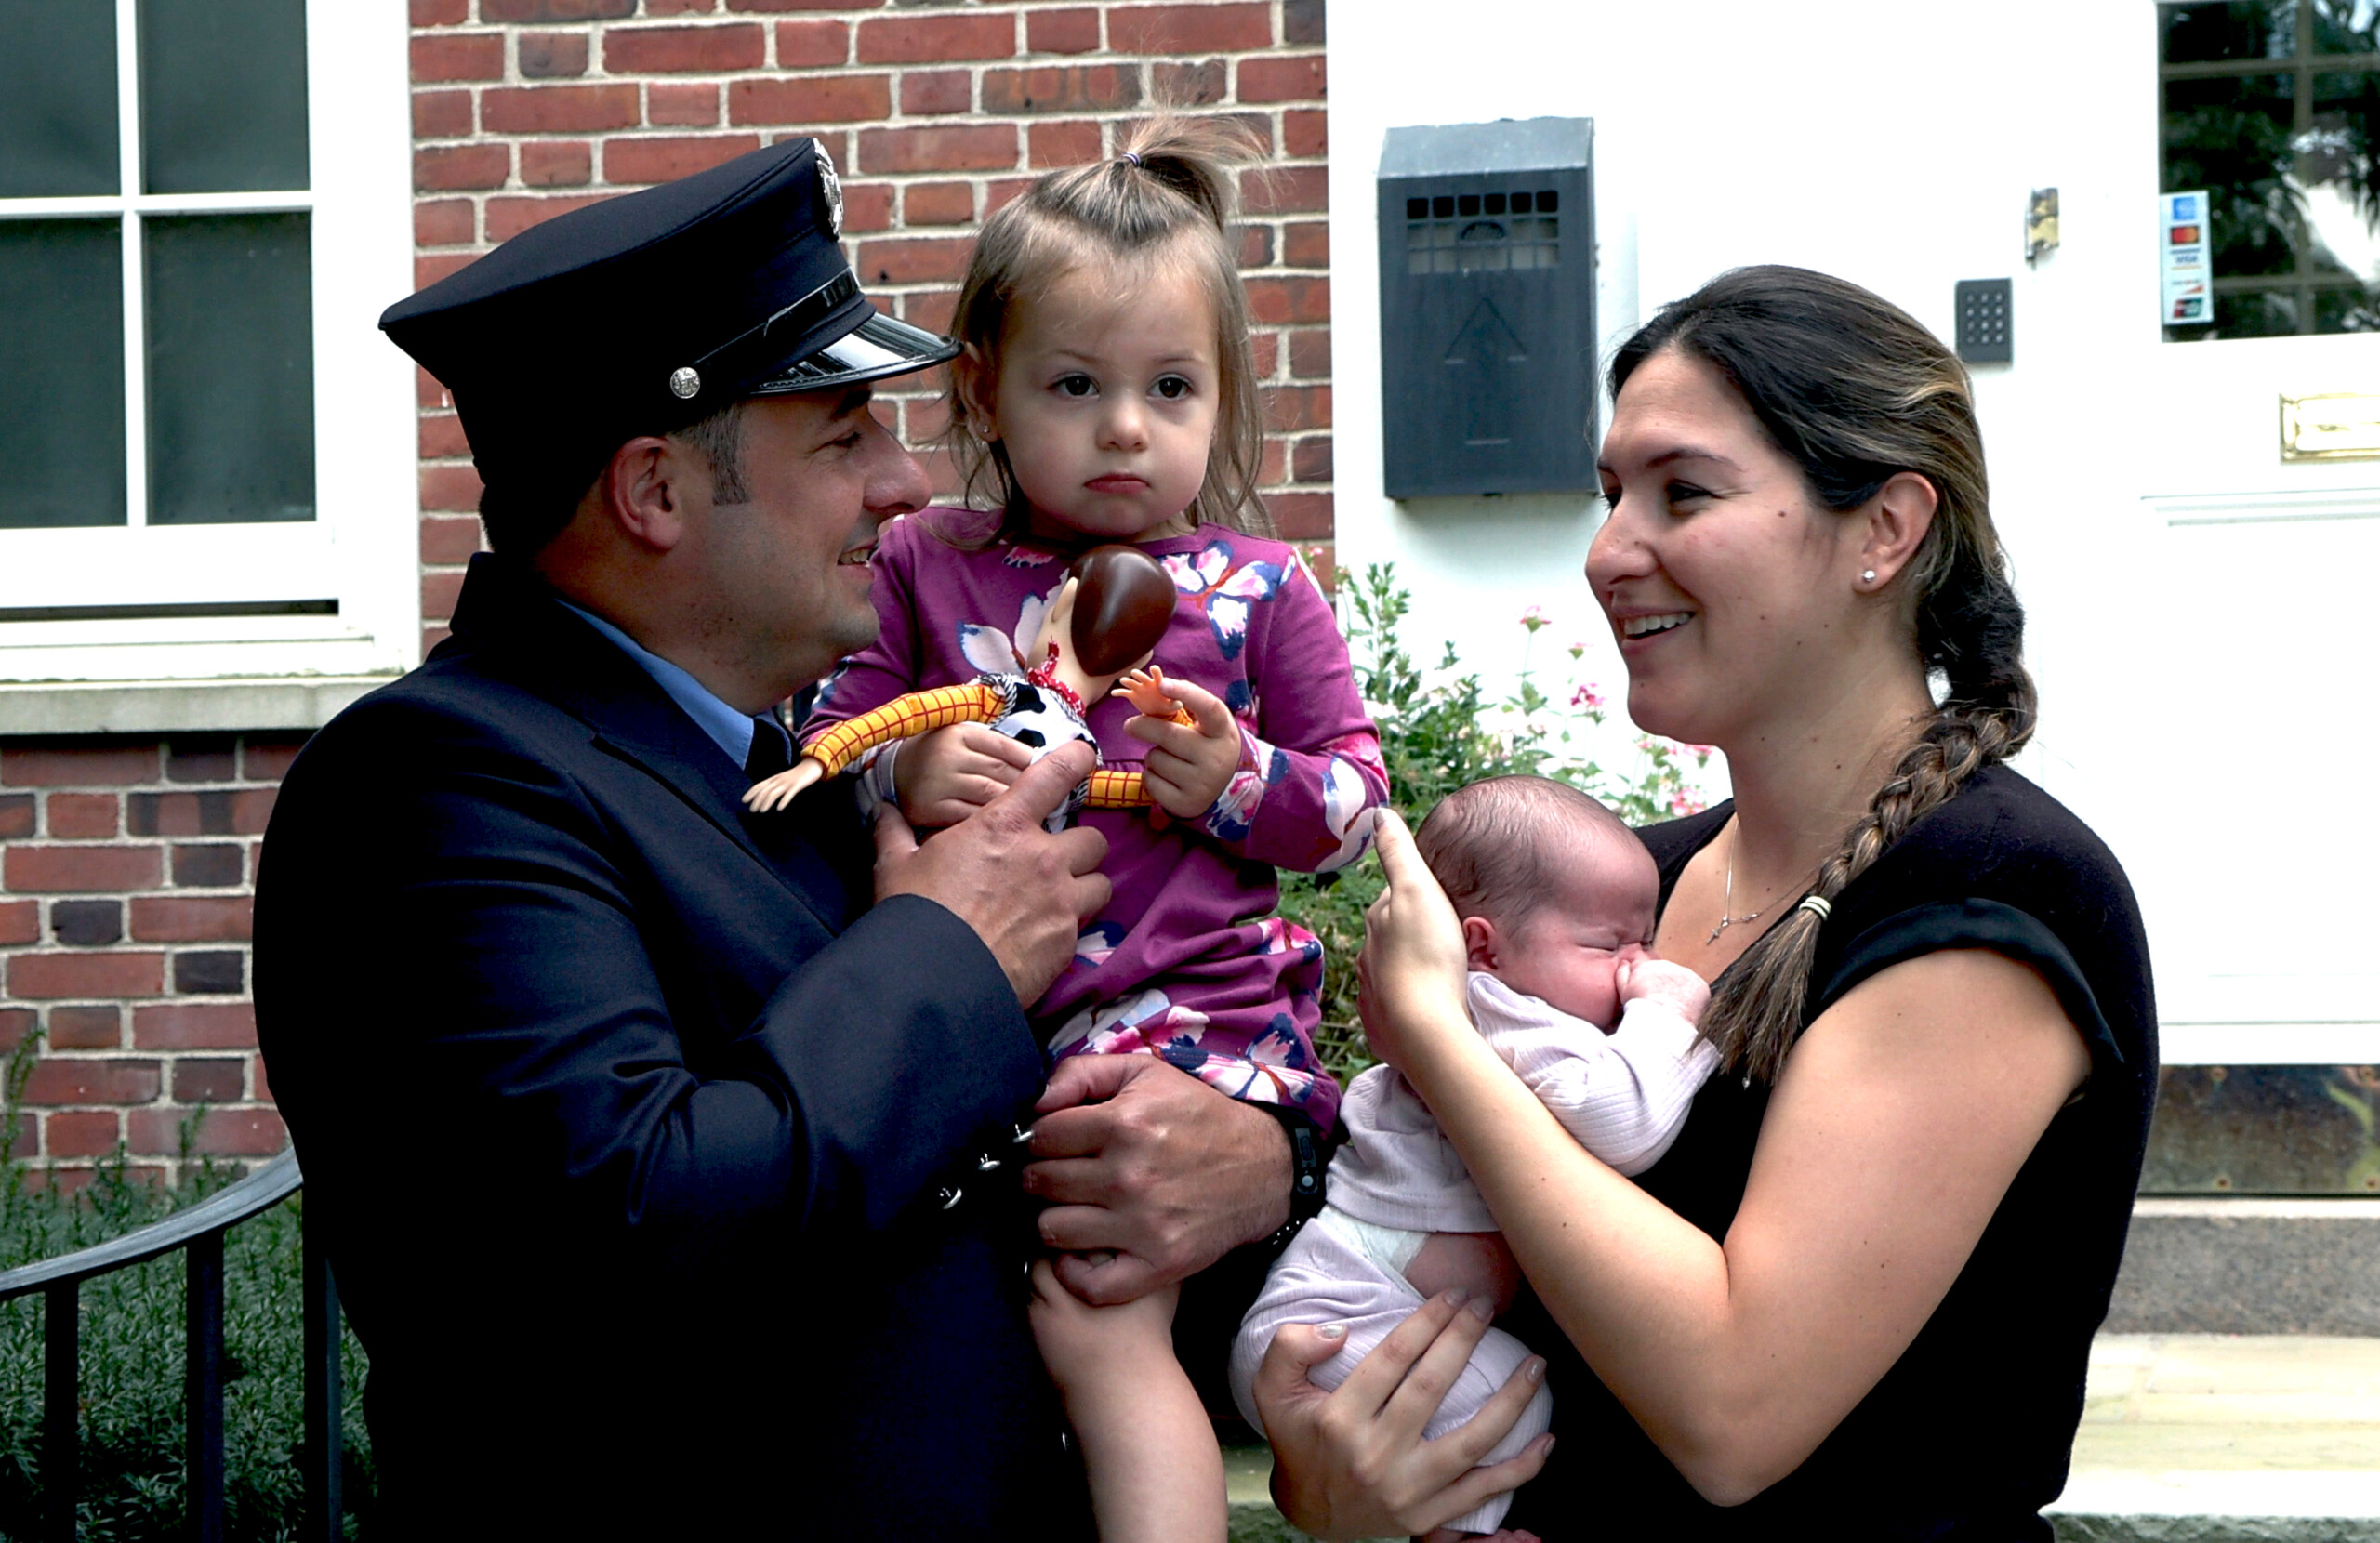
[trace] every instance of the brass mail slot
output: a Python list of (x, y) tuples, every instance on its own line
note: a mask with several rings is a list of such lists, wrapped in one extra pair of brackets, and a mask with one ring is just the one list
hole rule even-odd
[(2326, 393), (2280, 397), (2281, 457), (2286, 462), (2353, 459), (2380, 459), (2380, 393)]

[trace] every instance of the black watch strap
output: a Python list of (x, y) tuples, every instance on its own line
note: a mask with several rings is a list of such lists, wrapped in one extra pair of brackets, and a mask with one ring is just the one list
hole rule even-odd
[(1326, 1193), (1326, 1169), (1332, 1144), (1305, 1113), (1275, 1104), (1253, 1104), (1279, 1121), (1290, 1146), (1291, 1165), (1289, 1220), (1265, 1240), (1263, 1246), (1276, 1255), (1285, 1248), (1297, 1233), (1323, 1208)]

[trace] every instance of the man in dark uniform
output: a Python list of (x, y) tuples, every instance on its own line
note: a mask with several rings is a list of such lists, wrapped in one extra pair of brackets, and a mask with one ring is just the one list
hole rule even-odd
[(1064, 1536), (1083, 1524), (1082, 1488), (1023, 1320), (1022, 1274), (1034, 1230), (1018, 1205), (1015, 1166), (1030, 1155), (1046, 1241), (1142, 1259), (1125, 1289), (1183, 1275), (1284, 1221), (1292, 1170), (1283, 1127), (1154, 1062), (1104, 1070), (1100, 1101), (1045, 1114), (1020, 1146), (1044, 1072), (1024, 1016), (1107, 895), (1097, 833), (1038, 828), (1089, 758), (1054, 754), (974, 818), (919, 847), (895, 813), (864, 830), (843, 786), (819, 787), (779, 816), (747, 814), (738, 795), (791, 748), (773, 708), (876, 634), (866, 564), (878, 523), (926, 500), (923, 474), (869, 414), (867, 383), (948, 358), (950, 345), (872, 310), (837, 245), (840, 195), (824, 153), (801, 140), (547, 223), (389, 311), (382, 326), (450, 389), (482, 473), (491, 553), (474, 559), (447, 640), (417, 672), (364, 700), (316, 736), (290, 772), (268, 833), (256, 940), (258, 1034), (344, 1299), (371, 1360), (365, 1400), (389, 1532), (721, 1535), (748, 1530), (877, 1537)]

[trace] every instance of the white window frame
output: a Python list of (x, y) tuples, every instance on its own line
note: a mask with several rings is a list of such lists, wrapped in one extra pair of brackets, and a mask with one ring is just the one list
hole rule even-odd
[[(0, 218), (117, 215), (123, 228), (128, 525), (0, 532), (0, 607), (251, 606), (257, 602), (337, 600), (337, 613), (0, 621), (0, 733), (310, 727), (367, 685), (412, 667), (420, 652), (416, 420), (412, 365), (377, 329), (379, 311), (413, 288), (409, 26), (404, 7), (351, 0), (306, 0), (310, 190), (168, 196), (140, 193), (137, 0), (116, 0), (121, 179), (118, 196), (0, 200)], [(147, 215), (293, 209), (311, 216), (316, 519), (302, 522), (148, 527), (141, 221)]]

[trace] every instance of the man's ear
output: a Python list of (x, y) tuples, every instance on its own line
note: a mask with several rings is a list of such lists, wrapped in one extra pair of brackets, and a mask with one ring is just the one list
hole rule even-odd
[(684, 537), (689, 494), (707, 494), (707, 478), (699, 457), (679, 442), (659, 436), (641, 436), (624, 442), (610, 460), (595, 489), (602, 515), (633, 545), (655, 554), (669, 551)]
[(1484, 917), (1473, 916), (1462, 918), (1462, 928), (1470, 969), (1476, 971), (1493, 972), (1498, 967), (1500, 943), (1493, 922)]
[(1867, 506), (1860, 558), (1861, 574), (1855, 587), (1864, 593), (1873, 593), (1886, 587), (1920, 549), (1938, 508), (1938, 495), (1933, 481), (1919, 473), (1905, 471), (1892, 475)]
[(992, 409), (994, 373), (978, 346), (969, 342), (950, 363), (957, 411), (970, 425), (979, 439), (988, 442), (999, 438)]

